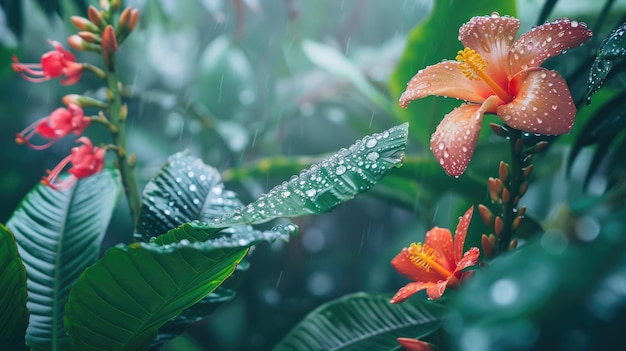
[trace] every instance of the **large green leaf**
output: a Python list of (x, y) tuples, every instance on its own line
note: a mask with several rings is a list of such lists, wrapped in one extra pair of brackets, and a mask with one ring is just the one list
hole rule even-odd
[[(79, 350), (146, 350), (157, 335), (157, 330), (168, 321), (207, 296), (232, 274), (236, 266), (244, 257), (250, 247), (260, 242), (281, 239), (286, 240), (295, 227), (291, 225), (275, 231), (251, 231), (222, 236), (202, 242), (179, 241), (169, 245), (161, 245), (154, 243), (136, 243), (129, 245), (119, 245), (108, 250), (103, 258), (84, 272), (71, 290), (67, 306), (65, 323), (68, 333)], [(189, 223), (186, 227), (198, 226), (204, 228), (201, 223)]]
[(17, 246), (13, 235), (8, 228), (0, 224), (0, 345), (12, 350), (19, 350), (25, 348), (24, 339), (29, 317), (29, 313), (26, 307), (27, 298), (26, 281), (27, 280), (25, 268), (18, 254)]
[(381, 133), (368, 136), (358, 141), (348, 149), (343, 149), (333, 155), (326, 160), (303, 171), (297, 176), (293, 176), (288, 182), (284, 182), (258, 198), (255, 202), (211, 221), (212, 226), (228, 226), (241, 223), (262, 223), (278, 217), (291, 217), (328, 212), (338, 205), (353, 198), (358, 194), (367, 191), (380, 181), (389, 170), (401, 166), (407, 139), (408, 124), (404, 123)]
[[(514, 0), (495, 1), (491, 0), (451, 0), (449, 1), (433, 1), (434, 7), (430, 17), (416, 26), (409, 34), (406, 48), (389, 81), (389, 90), (393, 100), (397, 101), (411, 78), (419, 70), (446, 59), (454, 59), (458, 50), (463, 48), (458, 39), (458, 29), (473, 16), (488, 15), (495, 11), (503, 15), (516, 15), (516, 5)], [(413, 127), (410, 135), (427, 147), (430, 139), (430, 135), (444, 115), (448, 113), (460, 104), (458, 100), (438, 97), (431, 97), (420, 100), (413, 101), (406, 110), (395, 104), (395, 115), (402, 121), (410, 121)]]
[(7, 227), (14, 233), (28, 276), (28, 307), (31, 312), (26, 338), (26, 343), (34, 349), (57, 350), (65, 350), (69, 344), (63, 324), (64, 308), (70, 289), (85, 267), (94, 262), (99, 254), (100, 246), (120, 192), (120, 185), (117, 171), (105, 170), (98, 174), (79, 181), (69, 189), (61, 192), (39, 184), (24, 198), (7, 223)]
[(439, 328), (445, 308), (440, 304), (431, 301), (412, 299), (400, 304), (390, 304), (388, 295), (371, 295), (364, 293), (356, 293), (330, 302), (319, 307), (308, 315), (285, 336), (274, 349), (274, 351), (301, 350), (341, 350), (345, 351), (368, 350), (389, 350), (398, 348), (397, 337), (419, 338), (429, 334)]
[(220, 175), (216, 169), (203, 163), (201, 159), (192, 156), (185, 150), (170, 156), (167, 163), (155, 177), (144, 188), (142, 199), (142, 207), (135, 237), (139, 241), (147, 241), (180, 225), (195, 220), (206, 221), (210, 219), (229, 212), (242, 205), (233, 192), (224, 190)]

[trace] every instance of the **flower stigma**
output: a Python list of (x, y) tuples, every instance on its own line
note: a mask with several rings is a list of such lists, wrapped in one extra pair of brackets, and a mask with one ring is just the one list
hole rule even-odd
[(437, 262), (437, 256), (434, 249), (420, 243), (417, 244), (413, 243), (408, 247), (409, 258), (412, 263), (417, 267), (424, 269), (427, 273), (431, 267), (438, 273), (442, 276), (446, 278), (453, 274), (449, 270), (442, 266)]
[(458, 51), (456, 58), (457, 61), (461, 62), (459, 66), (462, 73), (470, 80), (483, 80), (501, 100), (507, 103), (511, 101), (512, 99), (508, 93), (504, 90), (488, 75), (486, 73), (487, 62), (481, 55), (471, 48), (466, 48), (463, 50)]

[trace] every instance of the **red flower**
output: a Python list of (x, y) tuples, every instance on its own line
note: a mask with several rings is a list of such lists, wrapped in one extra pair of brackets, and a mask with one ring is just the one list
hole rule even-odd
[[(67, 108), (57, 108), (49, 115), (35, 122), (26, 128), (21, 132), (17, 134), (16, 142), (20, 144), (25, 144), (36, 150), (41, 150), (50, 146), (60, 139), (71, 133), (78, 135), (82, 134), (84, 130), (90, 123), (90, 119), (84, 116), (82, 108), (78, 105), (70, 103)], [(31, 138), (37, 134), (51, 141), (43, 145), (35, 145), (30, 142)]]
[[(65, 190), (72, 186), (78, 179), (85, 178), (102, 171), (104, 165), (104, 161), (106, 150), (98, 147), (93, 147), (92, 143), (88, 137), (82, 137), (76, 140), (83, 145), (72, 148), (71, 154), (62, 160), (53, 170), (49, 172), (48, 176), (42, 179), (42, 183), (56, 190)], [(68, 172), (72, 175), (64, 180), (59, 180), (58, 178), (62, 170), (71, 162), (71, 166)]]
[(408, 248), (404, 248), (390, 263), (399, 273), (414, 281), (401, 288), (389, 302), (394, 303), (402, 302), (415, 293), (425, 289), (428, 296), (434, 300), (440, 298), (447, 287), (455, 287), (464, 277), (463, 269), (477, 264), (480, 252), (478, 248), (473, 247), (463, 254), (463, 247), (467, 231), (473, 212), (473, 205), (461, 218), (455, 232), (454, 239), (448, 229), (436, 227), (426, 233), (425, 243), (412, 243)]
[(431, 345), (428, 343), (421, 341), (417, 339), (407, 338), (397, 338), (396, 340), (400, 343), (403, 348), (408, 351), (431, 351), (432, 349)]
[(68, 85), (75, 84), (81, 77), (83, 68), (82, 64), (77, 63), (74, 55), (70, 52), (64, 49), (60, 43), (55, 41), (49, 40), (50, 43), (56, 50), (47, 52), (41, 56), (41, 64), (25, 64), (18, 61), (17, 57), (13, 56), (13, 62), (12, 66), (15, 72), (19, 73), (26, 80), (37, 83), (64, 76), (65, 78), (60, 80), (61, 85)]
[(494, 13), (490, 16), (474, 17), (459, 29), (459, 39), (465, 47), (456, 57), (457, 61), (444, 61), (419, 71), (411, 80), (400, 99), (401, 106), (406, 107), (411, 101), (431, 95), (446, 96), (468, 101), (445, 116), (431, 137), (430, 148), (448, 175), (459, 176), (464, 172), (476, 146), (484, 113), (497, 114), (507, 125), (526, 132), (545, 134), (564, 134), (571, 130), (576, 110), (565, 80), (556, 72), (539, 67), (545, 60), (573, 47), (579, 46), (593, 35), (585, 24), (563, 18), (534, 28), (514, 41), (519, 25), (518, 19)]

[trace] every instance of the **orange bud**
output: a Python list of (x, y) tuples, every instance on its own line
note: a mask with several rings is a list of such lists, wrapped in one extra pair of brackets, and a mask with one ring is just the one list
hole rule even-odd
[(509, 203), (510, 198), (510, 194), (508, 190), (509, 189), (504, 188), (502, 191), (502, 197), (501, 195), (502, 201), (502, 202), (507, 203)]
[(508, 129), (505, 126), (494, 123), (490, 123), (489, 127), (490, 127), (495, 134), (504, 138), (508, 137), (509, 135)]
[(101, 43), (102, 47), (104, 53), (108, 54), (118, 51), (118, 46), (117, 41), (113, 27), (111, 25), (107, 25), (105, 29), (103, 30)]
[(97, 32), (98, 28), (94, 23), (83, 17), (77, 16), (71, 16), (70, 19), (76, 28), (82, 31)]
[(528, 178), (530, 176), (534, 169), (534, 165), (530, 165), (524, 168), (522, 168), (523, 176), (524, 178)]
[(499, 177), (502, 182), (505, 183), (509, 180), (508, 179), (510, 171), (509, 166), (506, 162), (502, 161), (501, 161), (499, 165)]
[(481, 243), (483, 251), (484, 256), (488, 258), (494, 257), (493, 256), (494, 246), (495, 245), (491, 242), (490, 237), (493, 237), (495, 241), (495, 236), (491, 235), (489, 238), (486, 234), (482, 234), (481, 239)]
[(486, 225), (490, 227), (493, 225), (494, 218), (494, 214), (490, 211), (490, 209), (485, 206), (481, 204), (479, 205), (478, 206), (478, 210), (481, 218)]
[(501, 203), (501, 195), (503, 188), (503, 184), (501, 180), (497, 178), (493, 178), (492, 177), (488, 178), (488, 187), (491, 200), (495, 203)]
[(78, 36), (85, 41), (91, 43), (95, 43), (99, 44), (100, 42), (100, 37), (94, 33), (87, 31), (81, 31), (77, 33)]
[(121, 106), (119, 114), (121, 120), (125, 120), (127, 116), (128, 112), (128, 107), (125, 103)]
[(99, 100), (89, 97), (81, 95), (75, 94), (67, 94), (62, 99), (63, 103), (67, 105), (71, 104), (75, 104), (83, 108), (87, 107), (91, 107), (106, 108), (109, 106), (107, 104)]
[(100, 46), (96, 44), (92, 43), (86, 41), (78, 35), (72, 35), (68, 37), (68, 42), (69, 46), (76, 50), (81, 51), (92, 51), (99, 52), (100, 50)]
[(89, 20), (99, 28), (101, 29), (104, 28), (105, 24), (100, 12), (92, 5), (91, 4), (88, 8), (88, 16)]
[(524, 206), (525, 207), (521, 207), (518, 211), (518, 215), (523, 217), (524, 216), (526, 211), (526, 207)]
[(510, 251), (514, 250), (517, 246), (518, 245), (518, 241), (517, 238), (514, 238), (510, 243), (508, 248)]
[(139, 14), (140, 14), (138, 9), (133, 9), (131, 13), (131, 18), (129, 27), (131, 31), (135, 28), (138, 22), (139, 18)]
[(541, 141), (539, 142), (527, 150), (527, 153), (531, 154), (538, 153), (546, 149), (549, 144), (549, 142), (545, 141)]
[(501, 217), (500, 216), (496, 216), (494, 222), (494, 231), (495, 235), (499, 236), (503, 229), (503, 222)]
[(136, 154), (134, 153), (132, 153), (129, 158), (128, 162), (130, 166), (134, 166), (136, 163)]
[(512, 226), (512, 230), (514, 231), (518, 230), (521, 225), (521, 224), (523, 217), (519, 216), (517, 216), (513, 221)]
[(517, 139), (515, 143), (515, 152), (519, 153), (521, 152), (523, 147), (523, 143), (521, 139)]

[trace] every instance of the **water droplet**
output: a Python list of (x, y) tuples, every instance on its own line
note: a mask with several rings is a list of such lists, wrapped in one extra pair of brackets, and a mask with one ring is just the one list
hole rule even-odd
[(180, 183), (182, 180), (182, 178), (180, 177), (176, 177), (178, 178), (175, 178), (176, 183)]
[(317, 193), (316, 189), (307, 189), (309, 190), (305, 190), (307, 191), (305, 192), (308, 197), (313, 197)]
[(189, 171), (187, 174), (187, 175), (189, 178), (193, 178), (195, 175), (196, 174), (192, 171)]
[(341, 175), (345, 173), (346, 171), (346, 167), (342, 165), (341, 165), (336, 168), (335, 173), (337, 175)]
[(281, 196), (284, 198), (286, 198), (290, 196), (291, 195), (290, 191), (286, 190), (285, 190), (281, 192)]
[(197, 190), (197, 186), (193, 184), (192, 183), (189, 187), (189, 189), (191, 192), (195, 192)]
[(377, 145), (377, 140), (373, 138), (369, 138), (365, 143), (366, 147), (371, 148)]
[(443, 142), (440, 142), (438, 145), (439, 150), (443, 150), (445, 146)]
[(366, 158), (371, 161), (376, 161), (379, 157), (380, 155), (376, 152), (371, 152), (367, 154)]

